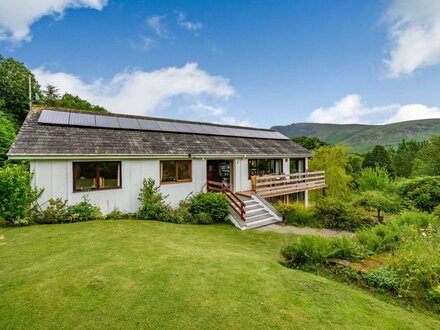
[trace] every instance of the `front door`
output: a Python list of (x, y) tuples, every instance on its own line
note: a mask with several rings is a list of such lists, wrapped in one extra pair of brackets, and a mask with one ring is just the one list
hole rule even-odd
[(233, 161), (229, 160), (207, 160), (207, 179), (210, 181), (222, 182), (226, 185), (232, 190), (233, 184)]

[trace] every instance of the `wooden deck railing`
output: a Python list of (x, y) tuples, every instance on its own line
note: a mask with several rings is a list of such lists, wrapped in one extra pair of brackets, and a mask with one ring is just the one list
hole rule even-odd
[(287, 175), (268, 175), (255, 177), (253, 189), (258, 194), (263, 197), (270, 197), (284, 195), (308, 190), (321, 189), (326, 187), (325, 180), (325, 171), (315, 171), (313, 172), (298, 173)]
[(221, 182), (212, 181), (208, 180), (207, 183), (207, 190), (210, 191), (218, 192), (223, 193), (226, 195), (227, 199), (228, 202), (231, 207), (240, 217), (244, 222), (245, 220), (245, 205), (243, 201), (231, 190), (230, 190), (228, 186)]

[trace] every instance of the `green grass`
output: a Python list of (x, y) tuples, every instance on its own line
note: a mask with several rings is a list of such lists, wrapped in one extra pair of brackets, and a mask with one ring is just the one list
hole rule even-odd
[(228, 225), (194, 226), (145, 221), (97, 221), (72, 224), (0, 229), (0, 266), (0, 329), (97, 328), (208, 328), (212, 329), (323, 328), (357, 329), (364, 328), (398, 329), (440, 328), (440, 320), (428, 313), (407, 310), (340, 283), (310, 274), (285, 268), (279, 264), (279, 248), (294, 237), (274, 233), (254, 231), (242, 232)]

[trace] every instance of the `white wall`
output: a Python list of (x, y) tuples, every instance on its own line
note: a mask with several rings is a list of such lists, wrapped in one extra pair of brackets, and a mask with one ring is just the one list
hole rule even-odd
[[(86, 192), (73, 192), (73, 168), (72, 161), (54, 160), (36, 160), (31, 162), (31, 169), (35, 172), (34, 181), (34, 185), (40, 188), (44, 188), (44, 192), (40, 200), (41, 204), (52, 198), (61, 198), (68, 201), (68, 204), (71, 205), (81, 201), (83, 197), (87, 195), (91, 202), (99, 206), (104, 214), (111, 211), (116, 207), (125, 212), (135, 212), (139, 206), (138, 196), (142, 185), (143, 178), (153, 178), (158, 184), (160, 181), (160, 160), (136, 160), (124, 160), (121, 162), (122, 178), (122, 189), (98, 190)], [(161, 189), (164, 194), (168, 195), (167, 200), (172, 206), (177, 206), (180, 201), (186, 198), (192, 193), (196, 193), (205, 188), (206, 176), (206, 161), (197, 159), (192, 161), (192, 182), (186, 183), (173, 183), (161, 185)]]

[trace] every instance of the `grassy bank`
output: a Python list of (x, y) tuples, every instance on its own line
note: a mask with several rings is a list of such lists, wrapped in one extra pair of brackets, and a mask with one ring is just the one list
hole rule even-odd
[(293, 236), (257, 231), (241, 232), (229, 225), (196, 226), (144, 221), (96, 221), (72, 224), (0, 229), (0, 277), (0, 328), (113, 328), (244, 328), (248, 329), (283, 328), (428, 328), (440, 328), (440, 321), (429, 314), (407, 310), (385, 302), (357, 289), (311, 274), (285, 268), (279, 264), (279, 249)]

